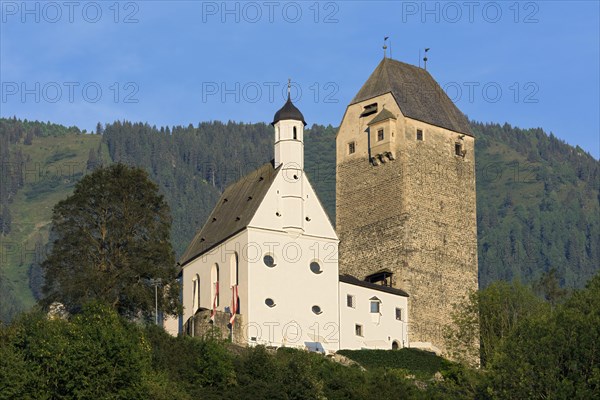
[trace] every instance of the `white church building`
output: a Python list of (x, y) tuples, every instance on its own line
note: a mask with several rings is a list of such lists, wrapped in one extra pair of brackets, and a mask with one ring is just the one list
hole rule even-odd
[[(172, 333), (198, 333), (194, 326), (203, 314), (205, 326), (214, 325), (231, 336), (234, 342), (246, 345), (260, 344), (277, 347), (296, 347), (325, 352), (334, 352), (341, 349), (377, 348), (390, 349), (408, 346), (408, 294), (399, 289), (377, 283), (377, 277), (364, 281), (348, 275), (338, 275), (338, 237), (304, 170), (304, 117), (288, 96), (288, 100), (274, 116), (274, 159), (226, 188), (202, 229), (197, 233), (180, 260), (183, 312), (178, 324), (166, 320), (165, 327)], [(385, 282), (386, 271), (380, 271), (381, 282)]]

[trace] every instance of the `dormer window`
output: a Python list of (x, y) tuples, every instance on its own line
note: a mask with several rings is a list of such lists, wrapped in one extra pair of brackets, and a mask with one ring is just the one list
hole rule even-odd
[(384, 140), (384, 131), (383, 129), (379, 129), (377, 132), (377, 141), (381, 141)]
[(370, 299), (370, 312), (373, 313), (380, 313), (380, 308), (381, 300), (375, 296)]

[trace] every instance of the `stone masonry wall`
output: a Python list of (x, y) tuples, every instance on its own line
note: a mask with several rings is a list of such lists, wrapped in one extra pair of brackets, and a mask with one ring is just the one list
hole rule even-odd
[[(397, 138), (397, 159), (372, 167), (365, 153), (352, 157), (340, 155), (340, 146), (345, 146), (353, 134), (347, 126), (359, 124), (357, 114), (364, 104), (349, 106), (337, 138), (338, 151), (337, 170), (336, 202), (337, 230), (340, 238), (339, 253), (340, 273), (348, 273), (360, 278), (383, 268), (390, 268), (394, 273), (393, 285), (409, 292), (409, 341), (414, 342), (430, 342), (444, 353), (446, 346), (443, 335), (444, 327), (451, 323), (452, 306), (478, 287), (476, 240), (474, 138), (399, 116), (396, 131), (403, 134)], [(455, 155), (455, 143), (460, 143), (466, 152), (464, 157)], [(416, 141), (416, 128), (423, 129), (424, 141)], [(377, 98), (364, 103), (370, 103), (384, 99)]]
[[(215, 334), (221, 339), (230, 339), (230, 326), (229, 324), (230, 314), (224, 312), (216, 311), (214, 323), (210, 321), (211, 310), (200, 310), (186, 322), (183, 331), (185, 335), (192, 336), (204, 336), (208, 334)], [(237, 313), (234, 325), (232, 342), (239, 345), (246, 345), (247, 341), (244, 336), (243, 327), (243, 316)]]

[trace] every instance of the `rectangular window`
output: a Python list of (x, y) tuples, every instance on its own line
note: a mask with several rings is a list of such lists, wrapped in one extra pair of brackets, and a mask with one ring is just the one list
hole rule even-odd
[(379, 313), (380, 311), (380, 302), (378, 301), (371, 301), (371, 305), (370, 310), (371, 308), (371, 313)]
[(355, 153), (355, 142), (350, 142), (348, 146), (348, 150), (349, 154), (351, 154)]
[(378, 130), (377, 135), (377, 141), (382, 141), (384, 138), (384, 131), (385, 130), (382, 129)]
[(352, 295), (347, 295), (347, 306), (351, 308), (355, 308), (355, 297)]
[(400, 308), (396, 308), (395, 311), (396, 320), (402, 321), (403, 320), (402, 317), (402, 309)]
[(356, 336), (358, 336), (362, 337), (363, 335), (363, 329), (362, 325), (356, 324), (355, 325), (355, 332)]
[(417, 129), (416, 135), (416, 139), (419, 141), (423, 141), (423, 131), (421, 129)]
[(455, 143), (455, 155), (460, 156), (462, 156), (462, 145), (459, 143)]

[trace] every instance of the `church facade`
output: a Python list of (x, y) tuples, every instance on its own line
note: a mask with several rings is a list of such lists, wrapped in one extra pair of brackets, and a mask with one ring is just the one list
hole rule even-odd
[[(360, 281), (352, 277), (340, 277), (338, 265), (338, 237), (304, 170), (304, 117), (289, 99), (274, 117), (274, 159), (231, 185), (225, 190), (204, 226), (197, 234), (180, 260), (184, 312), (182, 319), (192, 333), (198, 331), (189, 324), (194, 324), (199, 313), (211, 318), (209, 323), (223, 331), (229, 330), (233, 339), (240, 344), (297, 347), (323, 352), (334, 352), (342, 348), (397, 348), (407, 344), (408, 295), (404, 291)], [(231, 316), (228, 320), (217, 317), (224, 313)], [(340, 296), (344, 297), (345, 307), (340, 307)]]
[(225, 190), (205, 224), (196, 235), (180, 260), (184, 312), (178, 329), (172, 325), (171, 331), (199, 335), (208, 327), (215, 327), (239, 344), (296, 347), (331, 353), (340, 349), (421, 347), (440, 352), (445, 350), (442, 328), (449, 324), (453, 304), (477, 287), (474, 152), (474, 140), (466, 119), (426, 71), (385, 57), (347, 108), (336, 138), (336, 232), (304, 171), (304, 117), (289, 99), (274, 117), (274, 159), (231, 185)]

